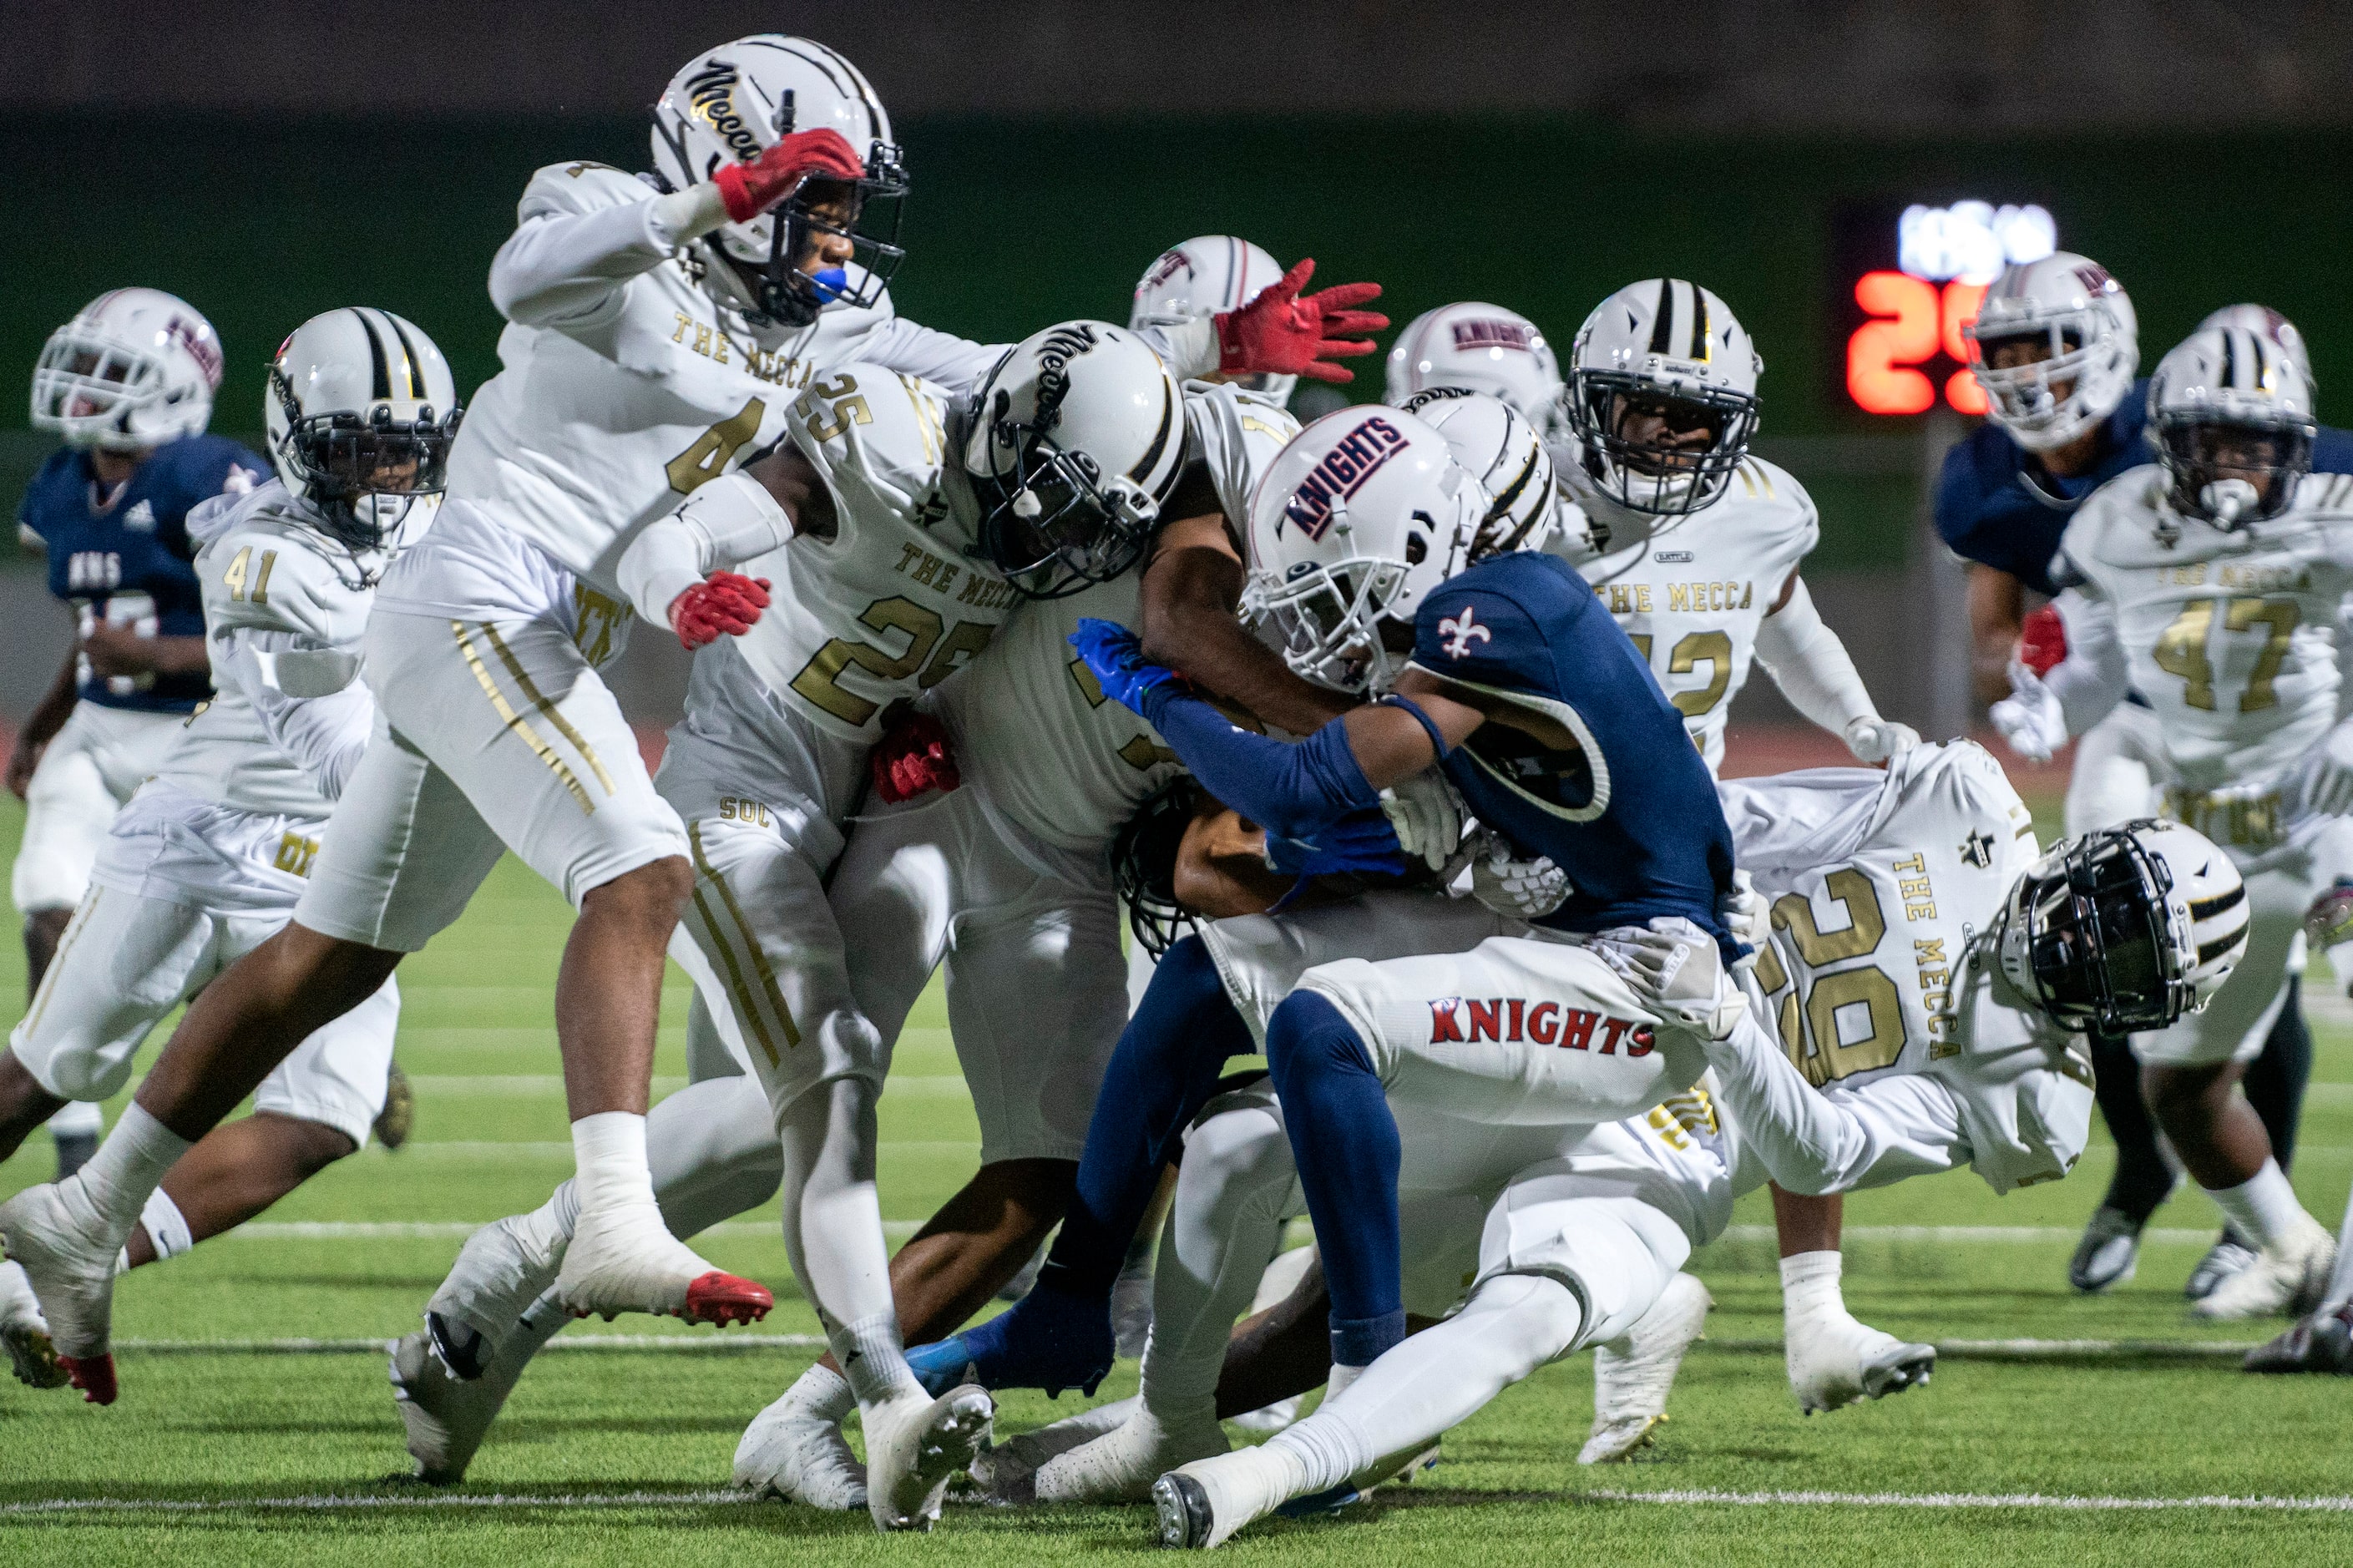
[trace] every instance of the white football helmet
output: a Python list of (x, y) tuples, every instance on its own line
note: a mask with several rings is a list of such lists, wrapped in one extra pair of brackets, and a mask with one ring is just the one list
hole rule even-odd
[(290, 492), (309, 501), (324, 519), (322, 530), (354, 552), (395, 551), (419, 533), (438, 509), (449, 447), (462, 418), (454, 378), (441, 351), (420, 329), (398, 315), (371, 308), (343, 308), (315, 316), (290, 332), (272, 361), (265, 399), (265, 420), (272, 464)]
[(1491, 501), (1475, 477), (1457, 461), (1445, 437), (1412, 414), (1382, 406), (1356, 406), (1332, 413), (1308, 426), (1270, 463), (1252, 493), (1250, 521), (1252, 571), (1241, 605), (1248, 616), (1271, 617), (1282, 637), (1284, 661), (1301, 677), (1343, 691), (1385, 690), (1410, 656), (1414, 616), (1424, 595), (1465, 565)]
[(2231, 327), (2245, 329), (2266, 338), (2295, 363), (2309, 385), (2316, 392), (2317, 384), (2311, 367), (2307, 342), (2295, 324), (2275, 310), (2254, 302), (2228, 305), (2211, 312), (2199, 323), (2199, 330)]
[(2060, 842), (2024, 872), (2011, 890), (1995, 942), (1999, 964), (2009, 982), (2063, 1028), (2119, 1034), (2158, 1029), (2202, 1008), (2231, 973), (2245, 950), (2251, 916), (2242, 876), (2228, 856), (2192, 828), (2161, 820), (2144, 820)]
[[(1192, 238), (1159, 257), (1138, 282), (1132, 300), (1130, 331), (1144, 327), (1175, 328), (1237, 309), (1284, 276), (1284, 269), (1267, 250), (1234, 236), (1209, 236)], [(1270, 373), (1238, 378), (1239, 384), (1282, 404), (1288, 401), (1299, 378)]]
[(2302, 478), (2310, 471), (2316, 425), (2310, 385), (2295, 362), (2266, 334), (2234, 327), (2200, 330), (2168, 353), (2158, 364), (2148, 391), (2148, 427), (2173, 484), (2169, 499), (2175, 510), (2228, 528), (2277, 515), (2287, 508)]
[[(887, 113), (863, 74), (838, 52), (811, 39), (761, 33), (705, 50), (674, 75), (653, 108), (651, 141), (656, 174), (673, 191), (708, 181), (725, 163), (750, 162), (789, 133), (828, 128), (839, 132), (865, 160), (866, 174), (853, 192), (839, 182), (812, 178), (777, 207), (746, 223), (723, 225), (702, 241), (712, 248), (707, 278), (739, 305), (787, 324), (807, 324), (824, 305), (839, 300), (862, 308), (879, 304), (904, 253), (895, 241), (907, 179)], [(850, 238), (857, 257), (849, 267), (804, 274), (799, 266), (816, 230)]]
[[(1989, 288), (1974, 320), (1964, 328), (1970, 369), (1989, 399), (1988, 416), (2028, 451), (2046, 452), (2064, 445), (2110, 416), (2128, 395), (2138, 363), (2137, 316), (2126, 291), (2104, 268), (2079, 254), (2057, 252), (2034, 262), (2007, 266)], [(1993, 363), (2004, 348), (2022, 342), (2040, 356), (2028, 363), (1998, 368)]]
[[(1745, 329), (1721, 300), (1704, 288), (1680, 279), (1651, 279), (1627, 286), (1603, 301), (1583, 323), (1573, 346), (1564, 411), (1588, 479), (1599, 492), (1634, 511), (1666, 517), (1688, 515), (1714, 503), (1726, 489), (1759, 425), (1757, 385), (1763, 365)], [(1638, 419), (1648, 430), (1630, 434), (1626, 425)], [(1704, 434), (1704, 445), (1687, 439)]]
[(1558, 526), (1559, 507), (1552, 458), (1529, 421), (1501, 399), (1482, 393), (1444, 386), (1430, 388), (1409, 398), (1401, 407), (1443, 434), (1458, 463), (1478, 478), (1491, 502), (1469, 552), (1472, 563), (1508, 551), (1542, 549)]
[(35, 427), (57, 431), (73, 447), (126, 453), (144, 450), (206, 430), (223, 371), (223, 354), (214, 328), (201, 313), (174, 296), (149, 288), (127, 288), (102, 294), (49, 336), (37, 366), (32, 385), (30, 419)]
[(1472, 301), (1447, 305), (1414, 319), (1398, 336), (1387, 359), (1385, 401), (1398, 407), (1432, 387), (1454, 387), (1485, 394), (1501, 400), (1541, 435), (1549, 437), (1561, 416), (1559, 405), (1563, 384), (1556, 353), (1536, 325), (1525, 316), (1492, 304)]
[(1181, 392), (1157, 353), (1130, 331), (1106, 322), (1066, 321), (1034, 334), (1008, 350), (959, 415), (966, 471), (983, 508), (979, 543), (1019, 593), (1034, 598), (1057, 598), (1117, 577), (1140, 562), (1184, 460), (1185, 430)]

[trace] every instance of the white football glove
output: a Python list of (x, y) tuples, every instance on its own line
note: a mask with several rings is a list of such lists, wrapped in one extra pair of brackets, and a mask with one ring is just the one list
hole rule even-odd
[(1429, 768), (1379, 792), (1381, 805), (1407, 858), (1420, 858), (1432, 871), (1441, 869), (1460, 846), (1467, 810), (1458, 792), (1438, 769)]
[(2353, 816), (2353, 720), (2331, 729), (2306, 757), (2297, 781), (2298, 816)]
[(1656, 917), (1644, 928), (1618, 928), (1604, 933), (1602, 941), (1625, 960), (1614, 963), (1637, 994), (1665, 1026), (1716, 1042), (1729, 1037), (1746, 1007), (1746, 996), (1724, 965), (1715, 937), (1683, 917)]
[(1572, 890), (1567, 874), (1546, 857), (1525, 860), (1514, 858), (1507, 845), (1498, 837), (1489, 836), (1484, 853), (1472, 863), (1472, 895), (1485, 906), (1508, 917), (1532, 921), (1556, 910)]
[(1852, 753), (1859, 762), (1873, 765), (1887, 763), (1921, 744), (1920, 735), (1908, 725), (1873, 716), (1866, 716), (1851, 721), (1845, 728), (1843, 737)]
[(1718, 916), (1736, 941), (1746, 945), (1750, 951), (1734, 964), (1735, 973), (1743, 973), (1754, 966), (1770, 935), (1769, 905), (1763, 896), (1756, 892), (1753, 877), (1746, 870), (1736, 869), (1733, 874), (1734, 890), (1719, 899), (1717, 909)]
[(2064, 714), (2057, 695), (2022, 663), (2013, 660), (2009, 670), (2014, 695), (1992, 704), (1989, 718), (2009, 746), (2021, 756), (2034, 762), (2047, 762), (2069, 739)]

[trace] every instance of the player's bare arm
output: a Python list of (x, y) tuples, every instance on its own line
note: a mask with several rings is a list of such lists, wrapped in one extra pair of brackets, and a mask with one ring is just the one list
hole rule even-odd
[[(1354, 706), (1345, 696), (1308, 683), (1289, 670), (1279, 655), (1243, 628), (1236, 614), (1247, 574), (1221, 511), (1182, 516), (1163, 529), (1143, 580), (1141, 632), (1146, 658), (1184, 669), (1197, 683), (1251, 712), (1269, 724), (1294, 733), (1307, 734)], [(1185, 507), (1190, 498), (1182, 490), (1170, 500), (1172, 508)]]
[(2024, 586), (2018, 578), (1990, 566), (1971, 564), (1968, 576), (1968, 610), (1972, 647), (1972, 682), (1978, 701), (1990, 703), (2010, 695), (2009, 667), (2021, 630), (2024, 613)]
[(69, 645), (59, 671), (19, 731), (7, 765), (7, 786), (20, 800), (26, 797), (33, 773), (49, 741), (53, 739), (69, 717), (78, 697), (78, 650)]

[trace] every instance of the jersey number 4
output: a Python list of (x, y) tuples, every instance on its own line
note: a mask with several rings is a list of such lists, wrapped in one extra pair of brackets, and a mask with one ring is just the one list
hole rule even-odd
[(1760, 950), (1756, 976), (1777, 1008), (1779, 1037), (1793, 1064), (1815, 1086), (1895, 1063), (1908, 1038), (1900, 991), (1883, 968), (1869, 963), (1821, 973), (1827, 967), (1873, 955), (1885, 934), (1886, 923), (1877, 892), (1866, 876), (1849, 868), (1826, 877), (1824, 889), (1831, 900), (1845, 909), (1850, 921), (1843, 930), (1822, 931), (1810, 900), (1802, 893), (1786, 894), (1772, 905), (1771, 924), (1789, 936), (1802, 963), (1815, 975), (1802, 1001), (1776, 947), (1769, 942)]
[(2157, 668), (2185, 679), (2184, 703), (2189, 708), (2213, 711), (2217, 707), (2214, 661), (2209, 650), (2218, 604), (2224, 606), (2222, 618), (2225, 634), (2243, 632), (2260, 626), (2269, 629), (2236, 710), (2244, 714), (2277, 706), (2274, 682), (2300, 619), (2300, 606), (2295, 599), (2266, 599), (2249, 597), (2221, 601), (2207, 599), (2189, 602), (2158, 637), (2153, 654)]

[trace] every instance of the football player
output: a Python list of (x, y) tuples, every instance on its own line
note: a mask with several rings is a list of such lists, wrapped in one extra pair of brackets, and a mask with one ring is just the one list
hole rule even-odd
[[(250, 491), (268, 467), (234, 441), (205, 434), (222, 373), (222, 353), (212, 324), (185, 302), (153, 289), (129, 288), (102, 294), (47, 340), (33, 379), (32, 424), (62, 436), (67, 445), (40, 468), (19, 506), (20, 535), (47, 555), (50, 592), (74, 610), (79, 626), (56, 679), (19, 730), (6, 772), (9, 789), (27, 805), (26, 822), (12, 875), (12, 896), (24, 922), (28, 994), (38, 987), (117, 810), (150, 773), (185, 717), (208, 695), (201, 611), (185, 521), (189, 508), (214, 495)], [(102, 1122), (96, 1104), (76, 1101), (59, 1111), (50, 1125), (61, 1180), (94, 1152)]]
[(2247, 957), (2203, 1015), (2132, 1039), (2147, 1101), (2186, 1168), (2260, 1254), (2195, 1303), (2201, 1317), (2239, 1318), (2313, 1307), (2322, 1296), (2335, 1244), (2296, 1201), (2261, 1118), (2231, 1093), (2293, 996), (2292, 963), (2305, 911), (2346, 853), (2348, 829), (2336, 820), (2353, 806), (2353, 730), (2337, 722), (2341, 672), (2334, 633), (2353, 561), (2342, 541), (2353, 477), (2310, 474), (2314, 424), (2309, 382), (2274, 341), (2241, 327), (2200, 331), (2167, 355), (2150, 386), (2148, 417), (2161, 458), (2113, 479), (2075, 512), (2055, 565), (2073, 584), (2069, 655), (2044, 678), (2015, 672), (2019, 695), (1995, 708), (2002, 730), (2028, 747), (2090, 729), (2134, 692), (2146, 700), (2157, 724), (2148, 758), (2167, 816), (2205, 831), (2242, 870), (2253, 920)]
[[(2100, 485), (2148, 460), (2147, 381), (2133, 379), (2138, 362), (2136, 310), (2122, 285), (2094, 260), (2066, 252), (2003, 270), (1964, 333), (1972, 371), (1989, 400), (1987, 421), (1947, 455), (1936, 498), (1935, 522), (1944, 541), (1968, 562), (1978, 697), (1989, 701), (2006, 695), (2013, 655), (2037, 674), (2065, 656), (2065, 630), (2058, 604), (2025, 615), (2026, 594), (2058, 595), (2050, 569), (2069, 518)], [(2085, 1292), (2111, 1289), (2134, 1276), (2140, 1232), (2178, 1180), (2158, 1144), (2127, 1041), (2091, 1035), (2102, 1113), (2118, 1150), (2111, 1182), (2070, 1263), (2070, 1283)], [(2077, 746), (2065, 803), (2064, 829), (2073, 836), (2145, 816), (2157, 808), (2152, 770), (2160, 750), (2155, 710), (2131, 691)], [(2243, 1085), (2284, 1165), (2291, 1152), (2312, 1050), (2298, 999), (2293, 995)], [(2228, 1228), (2186, 1286), (2195, 1299), (2252, 1256)], [(2263, 331), (2291, 358), (2302, 359), (2302, 336), (2274, 312), (2229, 306), (2200, 324), (2214, 327), (2260, 310)], [(2353, 472), (2353, 439), (2325, 430), (2316, 442), (2316, 468)]]
[(1396, 407), (1433, 388), (1455, 388), (1494, 396), (1526, 420), (1549, 445), (1559, 440), (1563, 384), (1556, 353), (1538, 327), (1523, 315), (1488, 303), (1470, 301), (1447, 305), (1416, 318), (1401, 331), (1387, 359), (1384, 401)]
[[(655, 112), (653, 181), (584, 162), (539, 170), (491, 271), (491, 294), (507, 318), (501, 374), (483, 389), (450, 460), (450, 499), (431, 535), (390, 571), (369, 629), (369, 673), (385, 717), (294, 921), (204, 993), (112, 1138), (119, 1153), (82, 1194), (69, 1273), (41, 1297), (62, 1351), (103, 1354), (110, 1261), (163, 1170), (306, 1035), (374, 994), (401, 957), (452, 921), (508, 846), (580, 909), (559, 979), (557, 1013), (580, 1174), (580, 1223), (562, 1265), (565, 1306), (579, 1311), (649, 1310), (719, 1323), (760, 1317), (771, 1302), (765, 1289), (710, 1268), (663, 1229), (646, 1160), (644, 1118), (662, 952), (695, 886), (691, 841), (675, 809), (657, 794), (599, 669), (619, 651), (628, 612), (617, 565), (636, 534), (688, 494), (778, 441), (821, 342), (967, 385), (995, 361), (991, 350), (894, 321), (883, 284), (897, 251), (865, 225), (868, 199), (885, 209), (904, 186), (882, 109), (856, 68), (818, 44), (765, 35), (712, 50), (678, 73)], [(1302, 300), (1305, 262), (1262, 305), (1201, 324), (1191, 346), (1237, 368), (1293, 371), (1370, 347), (1322, 336), (1349, 318), (1317, 302), (1360, 300), (1369, 284)], [(764, 589), (724, 573), (684, 586), (653, 612), (691, 641), (740, 622)]]
[[(312, 319), (290, 334), (272, 363), (264, 411), (277, 478), (248, 493), (203, 501), (187, 517), (216, 695), (186, 721), (114, 825), (56, 961), (0, 1061), (0, 1157), (65, 1099), (95, 1103), (119, 1091), (153, 1025), (289, 919), (318, 853), (329, 814), (366, 743), (375, 705), (360, 676), (362, 633), (382, 572), (438, 507), (448, 448), (460, 420), (455, 384), (438, 346), (410, 321), (383, 311), (346, 308)], [(399, 1001), (389, 977), (374, 998), (321, 1028), (260, 1082), (252, 1117), (208, 1131), (148, 1195), (123, 1253), (127, 1268), (167, 1258), (261, 1212), (311, 1174), (362, 1147), (385, 1102)], [(35, 1258), (43, 1245), (40, 1215), (13, 1212), (5, 1226), (12, 1257)], [(403, 382), (387, 395), (378, 368), (406, 353)], [(112, 1396), (100, 1373), (78, 1380), (95, 1403)], [(28, 1350), (12, 1342), (23, 1376)], [(61, 1361), (58, 1383), (79, 1364)]]
[[(1395, 864), (1401, 842), (1381, 813), (1377, 791), (1446, 759), (1446, 778), (1524, 860), (1549, 856), (1574, 888), (1544, 918), (1567, 931), (1607, 917), (1694, 910), (1713, 926), (1717, 892), (1731, 889), (1730, 847), (1704, 831), (1715, 809), (1704, 768), (1631, 649), (1565, 564), (1528, 551), (1502, 553), (1462, 572), (1490, 500), (1431, 428), (1402, 411), (1361, 409), (1328, 416), (1301, 434), (1261, 481), (1252, 505), (1253, 598), (1280, 628), (1292, 668), (1339, 689), (1388, 692), (1291, 747), (1233, 729), (1120, 627), (1092, 622), (1074, 640), (1105, 693), (1144, 714), (1212, 795), (1281, 840), (1365, 865)], [(1383, 1075), (1399, 1073), (1476, 1100), (1493, 1090), (1489, 1053), (1433, 1047), (1430, 996), (1508, 990), (1575, 958), (1541, 931), (1475, 910), (1484, 929), (1462, 942), (1442, 901), (1424, 900), (1390, 931), (1338, 944), (1328, 956), (1364, 955), (1328, 966), (1329, 994), (1303, 989), (1265, 1042), (1298, 1141), (1332, 1287), (1335, 1359), (1361, 1367), (1398, 1333), (1393, 1132), (1378, 1102)], [(926, 1379), (1007, 1385), (1092, 1386), (1110, 1362), (1104, 1292), (1174, 1137), (1210, 1092), (1224, 1059), (1256, 1048), (1206, 949), (1191, 938), (1172, 949), (1115, 1055), (1082, 1162), (1078, 1199), (1034, 1291), (1005, 1316), (914, 1357)], [(1606, 1120), (1632, 1109), (1672, 1067), (1611, 1047), (1602, 1075), (1554, 1074), (1510, 1092)], [(1641, 752), (1651, 787), (1633, 800), (1610, 782)]]

